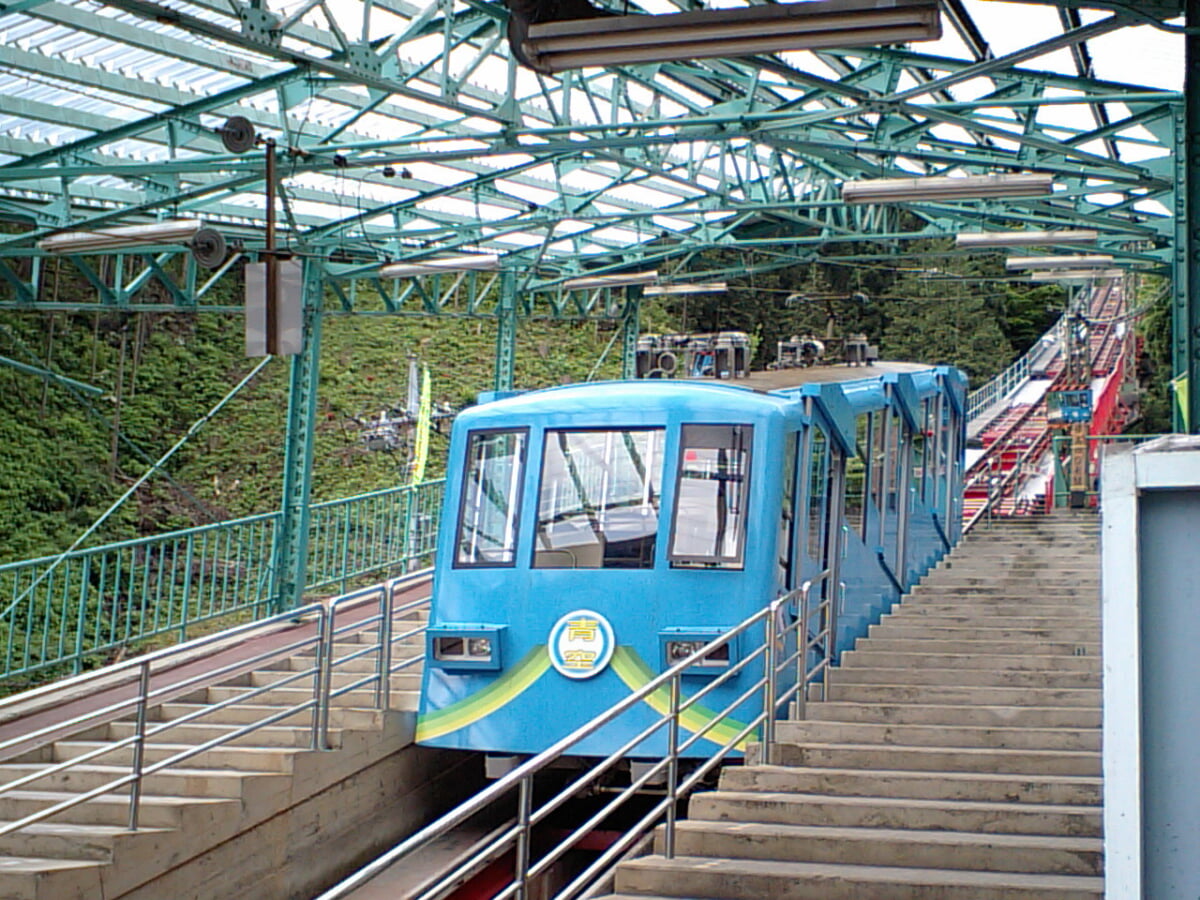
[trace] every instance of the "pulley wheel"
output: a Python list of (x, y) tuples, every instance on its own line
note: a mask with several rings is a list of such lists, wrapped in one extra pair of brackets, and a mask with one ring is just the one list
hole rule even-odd
[(230, 153), (243, 153), (254, 147), (256, 136), (255, 126), (244, 116), (232, 116), (226, 120), (219, 132), (224, 146)]
[(211, 228), (201, 228), (196, 233), (190, 244), (192, 254), (198, 264), (204, 268), (211, 269), (218, 267), (224, 262), (227, 255), (227, 246), (225, 240), (220, 232)]

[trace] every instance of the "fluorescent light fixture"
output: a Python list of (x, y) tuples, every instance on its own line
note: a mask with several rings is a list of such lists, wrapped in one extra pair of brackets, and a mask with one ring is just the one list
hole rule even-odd
[(1121, 269), (1061, 269), (1036, 272), (1031, 273), (1027, 278), (1032, 282), (1048, 282), (1067, 281), (1076, 282), (1107, 278), (1120, 278), (1126, 273)]
[(728, 290), (726, 282), (716, 282), (712, 283), (684, 283), (661, 285), (653, 285), (647, 288), (644, 293), (648, 296), (681, 295), (704, 293), (724, 292)]
[(499, 268), (499, 257), (495, 255), (485, 255), (479, 254), (450, 257), (432, 258), (416, 263), (407, 263), (401, 262), (386, 264), (378, 269), (377, 276), (383, 278), (402, 278), (433, 274), (485, 270), (495, 270)]
[(1017, 173), (968, 176), (940, 176), (893, 179), (879, 179), (845, 182), (842, 188), (842, 198), (845, 203), (880, 203), (914, 201), (928, 201), (1043, 196), (1053, 191), (1053, 175), (1040, 173)]
[(1010, 270), (1069, 270), (1094, 269), (1113, 264), (1113, 257), (1109, 255), (1086, 255), (1082, 256), (1013, 257), (1006, 260), (1006, 268)]
[(810, 0), (806, 2), (775, 3), (736, 8), (703, 9), (673, 14), (612, 16), (530, 24), (519, 49), (535, 70), (548, 73), (583, 67), (740, 56), (794, 50), (877, 45), (939, 39), (942, 34), (938, 0)]
[(564, 281), (561, 287), (565, 290), (576, 290), (602, 288), (611, 288), (651, 284), (658, 280), (658, 271), (652, 270), (642, 272), (578, 277)]
[(175, 219), (140, 225), (73, 231), (51, 235), (38, 241), (36, 246), (49, 253), (85, 253), (168, 244), (188, 244), (204, 226), (200, 219)]
[(1095, 243), (1099, 238), (1099, 231), (1081, 229), (1077, 230), (990, 232), (974, 233), (961, 233), (956, 236), (956, 246), (962, 248), (998, 248), (1024, 246), (1059, 245), (1074, 245)]

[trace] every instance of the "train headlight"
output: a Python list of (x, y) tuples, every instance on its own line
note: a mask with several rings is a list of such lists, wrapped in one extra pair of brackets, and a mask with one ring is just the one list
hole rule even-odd
[(667, 662), (672, 665), (677, 662), (698, 651), (703, 647), (703, 643), (699, 641), (668, 641), (666, 644), (666, 650)]
[(496, 670), (501, 668), (499, 636), (504, 626), (471, 624), (463, 627), (447, 625), (431, 626), (427, 633), (427, 660), (433, 667), (449, 670)]
[[(724, 633), (725, 629), (717, 628), (669, 628), (660, 633), (660, 643), (662, 648), (663, 668), (669, 668), (701, 650), (707, 645)], [(736, 640), (715, 648), (702, 656), (684, 671), (684, 675), (714, 675), (728, 668), (737, 657)]]

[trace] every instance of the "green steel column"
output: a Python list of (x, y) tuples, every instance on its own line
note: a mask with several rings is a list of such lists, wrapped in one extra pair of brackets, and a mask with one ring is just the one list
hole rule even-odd
[[(1190, 345), (1188, 324), (1189, 318), (1189, 272), (1188, 181), (1188, 147), (1186, 114), (1181, 106), (1173, 115), (1175, 136), (1174, 159), (1175, 176), (1174, 207), (1174, 235), (1172, 265), (1172, 370), (1174, 378), (1182, 380), (1189, 370)], [(1182, 407), (1183, 398), (1190, 394), (1178, 393), (1172, 406), (1174, 431), (1186, 433), (1185, 411)], [(1180, 383), (1177, 379), (1174, 384), (1181, 389)]]
[[(1200, 36), (1190, 34), (1185, 37), (1186, 55), (1183, 122), (1176, 115), (1176, 205), (1175, 286), (1173, 326), (1173, 356), (1175, 377), (1186, 375), (1186, 402), (1183, 406), (1183, 421), (1179, 421), (1178, 404), (1176, 426), (1177, 430), (1195, 433), (1200, 427)], [(1187, 25), (1194, 27), (1200, 25), (1200, 0), (1186, 0)]]
[(276, 611), (283, 611), (300, 606), (306, 585), (313, 451), (319, 372), (319, 358), (322, 321), (321, 308), (322, 283), (319, 265), (307, 260), (304, 267), (304, 291), (303, 350), (291, 358), (291, 368), (280, 520), (274, 546), (274, 569), (275, 589), (272, 593)]
[(636, 355), (640, 324), (639, 321), (641, 300), (643, 295), (643, 288), (640, 284), (625, 288), (626, 298), (621, 320), (622, 336), (622, 379), (636, 379)]
[(516, 272), (511, 270), (507, 270), (502, 274), (500, 302), (497, 311), (497, 336), (495, 366), (493, 388), (498, 391), (513, 389), (517, 332), (516, 287)]

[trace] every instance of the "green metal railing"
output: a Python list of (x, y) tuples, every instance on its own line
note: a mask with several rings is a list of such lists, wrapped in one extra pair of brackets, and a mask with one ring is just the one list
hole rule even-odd
[[(228, 617), (254, 621), (275, 612), (276, 581), (273, 561), (278, 511), (159, 535), (73, 551), (67, 554), (0, 565), (0, 678), (76, 673), (108, 661), (117, 650), (151, 639), (168, 642), (187, 640), (190, 629)], [(444, 482), (433, 481), (410, 487), (399, 487), (312, 505), (306, 591), (316, 592), (333, 587), (339, 592), (369, 576), (377, 580), (431, 565)]]

